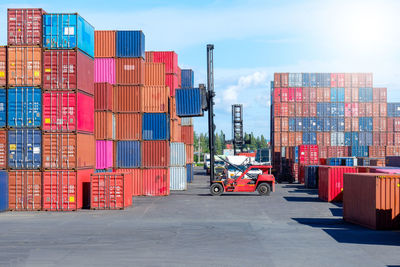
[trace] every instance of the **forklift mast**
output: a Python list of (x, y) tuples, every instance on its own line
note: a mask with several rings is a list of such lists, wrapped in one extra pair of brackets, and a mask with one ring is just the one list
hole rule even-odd
[(209, 143), (210, 159), (210, 186), (214, 180), (214, 169), (215, 157), (214, 159), (215, 153), (215, 137), (214, 133), (215, 129), (214, 120), (214, 114), (213, 109), (214, 103), (213, 99), (215, 95), (214, 88), (214, 73), (213, 60), (213, 56), (214, 44), (208, 44), (207, 47), (207, 98), (208, 120)]

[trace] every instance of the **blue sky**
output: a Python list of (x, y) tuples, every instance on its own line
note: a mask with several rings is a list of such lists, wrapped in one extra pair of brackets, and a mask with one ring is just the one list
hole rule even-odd
[[(42, 7), (48, 12), (78, 12), (88, 20), (97, 29), (142, 29), (146, 36), (146, 50), (173, 50), (178, 53), (180, 67), (194, 69), (196, 83), (206, 83), (206, 43), (214, 43), (216, 106), (215, 110), (217, 131), (223, 130), (229, 139), (231, 134), (231, 104), (239, 103), (244, 105), (244, 131), (269, 136), (269, 127), (270, 83), (274, 72), (373, 72), (375, 87), (388, 87), (388, 100), (400, 102), (400, 30), (400, 1), (391, 0), (363, 1), (340, 0), (311, 1), (226, 1), (218, 0), (186, 1), (162, 0), (130, 1), (99, 1), (88, 0), (74, 1), (3, 1), (0, 5), (0, 44), (6, 44), (6, 7)], [(207, 132), (207, 123), (206, 118), (195, 118), (195, 131), (200, 132)]]

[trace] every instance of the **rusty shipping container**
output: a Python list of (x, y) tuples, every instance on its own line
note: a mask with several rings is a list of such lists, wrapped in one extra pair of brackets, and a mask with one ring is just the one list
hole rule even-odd
[(0, 46), (0, 87), (6, 87), (7, 83), (7, 48), (4, 46)]
[(78, 90), (78, 89), (91, 95), (94, 95), (94, 60), (78, 50), (48, 50), (43, 52), (43, 89), (48, 90)]
[(141, 58), (117, 58), (116, 61), (116, 83), (119, 85), (144, 85), (145, 79), (145, 61)]
[(144, 169), (142, 170), (143, 178), (143, 194), (146, 196), (164, 196), (169, 195), (170, 191), (169, 173), (169, 169), (168, 168), (165, 168), (161, 169)]
[(114, 112), (140, 112), (141, 108), (141, 94), (143, 86), (133, 85), (129, 85), (123, 86), (119, 85), (114, 87)]
[(7, 76), (8, 80), (8, 86), (41, 86), (42, 82), (42, 51), (40, 47), (29, 46), (31, 47), (8, 47), (8, 72)]
[(7, 33), (8, 45), (13, 46), (30, 45), (35, 46), (42, 46), (42, 15), (46, 13), (42, 9), (28, 8), (9, 8), (7, 14)]
[(115, 139), (114, 127), (115, 123), (114, 119), (114, 115), (112, 112), (108, 111), (95, 111), (94, 116), (95, 120), (94, 121), (94, 127), (95, 125), (94, 131), (95, 139), (98, 140), (111, 140)]
[(143, 141), (142, 146), (142, 167), (149, 168), (161, 168), (168, 167), (170, 162), (169, 158), (170, 150), (169, 142), (167, 141)]
[(90, 134), (62, 133), (44, 133), (42, 136), (42, 160), (44, 169), (70, 169), (95, 168), (95, 141), (94, 136)]
[(42, 172), (38, 171), (20, 170), (16, 171), (8, 171), (8, 179), (9, 209), (11, 210), (22, 211), (26, 210), (27, 211), (40, 210), (42, 207)]
[(181, 141), (186, 144), (190, 144), (193, 145), (194, 139), (194, 130), (193, 126), (182, 126), (181, 128), (182, 134)]
[(364, 173), (360, 174), (345, 174), (344, 178), (343, 215), (343, 220), (373, 229), (382, 230), (387, 230), (400, 229), (400, 186), (400, 175)]
[(94, 44), (95, 50), (94, 48), (95, 54), (95, 58), (114, 58), (116, 55), (116, 31), (111, 31), (107, 30), (97, 31), (96, 29), (95, 34)]
[(164, 86), (166, 85), (162, 85), (160, 86), (146, 86), (142, 87), (141, 98), (141, 111), (145, 113), (167, 113), (168, 111), (168, 102), (169, 92), (168, 87)]
[(138, 113), (116, 113), (115, 116), (116, 127), (115, 128), (115, 139), (118, 140), (141, 140), (142, 138), (142, 114)]
[(113, 87), (111, 84), (107, 83), (95, 83), (94, 86), (94, 102), (95, 108), (94, 106), (95, 111), (113, 111)]
[(121, 173), (132, 173), (132, 196), (143, 196), (143, 182), (142, 169), (137, 168), (135, 169), (114, 169), (114, 172)]
[(158, 85), (160, 86), (165, 85), (165, 64), (163, 63), (150, 63), (146, 62), (145, 65), (145, 85)]
[(43, 204), (42, 209), (48, 211), (74, 211), (82, 208), (84, 203), (90, 203), (90, 189), (85, 188), (90, 185), (90, 176), (94, 171), (94, 169), (84, 169), (82, 170), (51, 170), (43, 172)]

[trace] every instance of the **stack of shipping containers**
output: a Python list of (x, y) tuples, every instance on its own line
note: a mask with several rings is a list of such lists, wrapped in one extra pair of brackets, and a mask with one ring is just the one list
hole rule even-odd
[(42, 155), (43, 163), (43, 198), (42, 209), (47, 210), (75, 210), (87, 206), (90, 187), (90, 175), (95, 171), (94, 110), (94, 28), (78, 14), (59, 14), (43, 14), (43, 116)]
[[(273, 165), (277, 173), (291, 176), (302, 181), (304, 165), (311, 165), (326, 164), (326, 160), (330, 158), (347, 157), (356, 157), (360, 164), (368, 164), (372, 158), (377, 162), (383, 162), (386, 154), (397, 155), (394, 147), (400, 144), (393, 132), (393, 122), (387, 116), (387, 106), (393, 104), (387, 104), (387, 88), (373, 88), (373, 77), (371, 73), (275, 73), (271, 94), (272, 101), (271, 120), (271, 134), (273, 150)], [(288, 174), (284, 172), (290, 170)]]

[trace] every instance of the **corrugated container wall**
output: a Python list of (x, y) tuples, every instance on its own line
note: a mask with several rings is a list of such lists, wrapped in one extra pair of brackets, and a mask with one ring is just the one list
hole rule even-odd
[(165, 85), (165, 64), (163, 63), (152, 63), (146, 62), (145, 65), (145, 85)]
[(142, 133), (143, 140), (168, 140), (170, 135), (170, 128), (169, 130), (170, 124), (169, 117), (167, 114), (159, 113), (144, 113), (143, 116), (143, 124), (142, 129), (143, 135)]
[(182, 167), (186, 165), (186, 151), (185, 144), (183, 143), (179, 143), (171, 142), (170, 145), (170, 166), (177, 166)]
[(194, 74), (193, 70), (189, 69), (182, 69), (181, 72), (181, 78), (182, 88), (194, 88)]
[(7, 115), (6, 117), (7, 111), (7, 91), (11, 89), (0, 89), (0, 128), (5, 128), (7, 124)]
[(119, 168), (136, 168), (141, 166), (141, 142), (137, 141), (117, 141), (116, 148), (116, 167)]
[(21, 45), (35, 45), (42, 46), (42, 16), (45, 12), (41, 9), (32, 9), (30, 8), (16, 9), (8, 9), (7, 16), (7, 21), (8, 45), (12, 46)]
[(132, 173), (132, 196), (142, 196), (143, 194), (143, 182), (142, 169), (136, 168), (132, 169), (132, 168), (128, 169), (115, 169), (114, 172), (121, 173)]
[(176, 90), (176, 111), (178, 116), (183, 117), (188, 117), (201, 116), (203, 115), (202, 104), (202, 96), (201, 92), (199, 88), (193, 88), (191, 89), (180, 89)]
[(192, 183), (194, 178), (193, 164), (191, 163), (192, 164), (188, 164), (186, 165), (187, 175), (187, 181), (188, 183)]
[(160, 63), (165, 63), (165, 73), (168, 74), (177, 74), (178, 72), (178, 55), (173, 51), (154, 51), (156, 52), (152, 52), (153, 56), (153, 62)]
[(186, 167), (170, 167), (170, 190), (187, 190), (187, 176)]
[(95, 48), (94, 50), (94, 54), (95, 58), (114, 58), (116, 55), (116, 32), (114, 31), (95, 31), (94, 34), (95, 37), (94, 42)]
[(166, 85), (162, 85), (160, 86), (146, 86), (142, 87), (141, 100), (141, 111), (147, 113), (167, 113), (168, 111), (168, 102), (169, 92), (168, 87), (164, 86)]
[(115, 135), (114, 130), (114, 115), (112, 112), (106, 111), (96, 111), (94, 117), (95, 115), (95, 129), (94, 133), (97, 140), (110, 140), (114, 139)]
[(94, 106), (95, 111), (113, 111), (113, 90), (114, 92), (113, 87), (111, 84), (107, 83), (95, 83), (94, 86), (95, 92), (94, 96), (94, 100), (95, 108)]
[(141, 31), (116, 31), (116, 57), (123, 58), (121, 57), (130, 58), (145, 58), (145, 34)]
[(42, 152), (41, 154), (42, 136), (41, 131), (32, 129), (30, 130), (25, 129), (21, 130), (8, 130), (8, 167), (12, 169), (37, 169), (41, 168), (42, 162)]
[(87, 21), (77, 14), (45, 14), (43, 17), (43, 47), (47, 49), (79, 49), (94, 59), (94, 27), (87, 22)]
[(170, 179), (169, 170), (170, 169), (167, 168), (163, 169), (143, 169), (142, 174), (143, 172), (143, 194), (146, 196), (164, 196), (169, 195), (170, 191)]
[(42, 82), (42, 52), (40, 47), (8, 47), (8, 75), (7, 73), (9, 87), (16, 86), (41, 86)]
[(194, 141), (194, 126), (182, 126), (181, 129), (182, 136), (181, 137), (182, 142), (186, 144), (190, 144), (193, 145)]
[(116, 113), (115, 116), (115, 120), (116, 124), (115, 129), (115, 139), (118, 140), (141, 140), (142, 138), (142, 114), (138, 113)]
[(5, 171), (0, 171), (0, 212), (8, 210), (9, 203), (8, 202), (8, 173)]
[(96, 169), (103, 169), (112, 168), (113, 166), (114, 161), (113, 156), (114, 155), (113, 148), (113, 141), (97, 140), (96, 141)]
[(7, 110), (7, 124), (9, 128), (23, 128), (28, 127), (35, 128), (39, 128), (42, 124), (41, 120), (42, 110), (42, 93), (40, 88), (28, 87), (18, 87), (14, 88), (9, 88), (7, 91), (7, 97), (8, 101)]
[(94, 61), (94, 71), (95, 69), (94, 76), (94, 82), (98, 83), (103, 82), (109, 83), (112, 84), (116, 84), (116, 60), (113, 58), (95, 58)]
[(19, 171), (8, 171), (8, 190), (9, 210), (15, 210), (20, 211), (25, 210), (27, 211), (40, 210), (42, 206), (42, 172), (38, 171), (21, 170)]
[(116, 58), (116, 84), (121, 85), (143, 85), (145, 81), (145, 61), (141, 58)]
[(5, 87), (6, 87), (7, 83), (7, 48), (4, 46), (0, 46), (0, 88)]
[(319, 174), (318, 173), (319, 181), (319, 188), (318, 192), (319, 194), (319, 198), (325, 201), (332, 202), (330, 201), (337, 202), (341, 202), (343, 198), (343, 177), (344, 173), (356, 173), (358, 169), (354, 167), (334, 166), (320, 166), (318, 170)]
[(143, 89), (143, 87), (138, 85), (134, 85), (120, 86), (119, 85), (114, 87), (114, 112), (140, 112), (141, 110), (141, 92)]
[(187, 118), (183, 117), (185, 118), (181, 118), (181, 125), (184, 126), (192, 126), (193, 124), (193, 119), (190, 117), (185, 117)]
[(6, 169), (7, 165), (7, 153), (8, 155), (7, 139), (8, 131), (4, 130), (0, 130), (0, 169)]
[(169, 166), (170, 158), (170, 149), (169, 142), (167, 141), (143, 141), (142, 144), (142, 165), (140, 166), (147, 168), (160, 168), (167, 167)]

